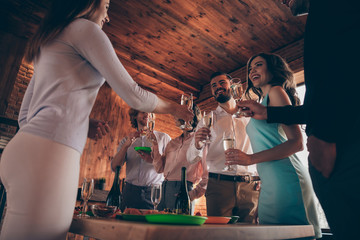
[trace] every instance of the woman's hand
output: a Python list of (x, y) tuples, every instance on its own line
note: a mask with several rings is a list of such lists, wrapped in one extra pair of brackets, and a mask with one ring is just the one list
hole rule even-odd
[(189, 122), (193, 120), (194, 116), (192, 110), (188, 109), (188, 107), (186, 105), (174, 104), (174, 106), (173, 110), (171, 114), (177, 119), (182, 119), (186, 122)]
[(241, 165), (246, 166), (254, 164), (251, 159), (251, 155), (245, 153), (238, 149), (229, 149), (225, 151), (225, 161), (226, 159), (225, 165)]
[(203, 127), (199, 129), (198, 129), (195, 134), (195, 147), (198, 149), (202, 148), (203, 144), (203, 140), (204, 142), (207, 138), (208, 136), (210, 139), (211, 135), (210, 132), (211, 132), (209, 128)]
[(94, 119), (90, 119), (89, 121), (89, 125), (88, 136), (89, 138), (96, 141), (100, 139), (104, 136), (105, 136), (110, 132), (110, 128), (107, 122), (99, 120)]

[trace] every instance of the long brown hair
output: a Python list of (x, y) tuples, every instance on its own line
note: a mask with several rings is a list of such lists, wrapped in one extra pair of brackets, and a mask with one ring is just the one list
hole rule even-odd
[(25, 55), (25, 61), (32, 62), (39, 54), (41, 46), (45, 45), (55, 38), (64, 28), (77, 18), (84, 18), (88, 19), (100, 6), (101, 0), (53, 0), (51, 6), (49, 10), (45, 16), (39, 28), (30, 41), (29, 41)]
[(251, 98), (250, 89), (258, 96), (259, 99), (263, 98), (261, 89), (254, 86), (249, 78), (250, 70), (250, 66), (252, 62), (255, 58), (259, 56), (265, 59), (267, 66), (268, 71), (272, 74), (273, 78), (268, 82), (272, 86), (279, 86), (283, 87), (290, 99), (291, 103), (295, 106), (300, 104), (300, 100), (297, 95), (296, 89), (296, 82), (295, 84), (293, 73), (290, 68), (286, 62), (283, 58), (276, 54), (264, 53), (260, 53), (253, 56), (248, 60), (247, 67), (247, 73), (248, 87), (246, 91), (246, 97)]

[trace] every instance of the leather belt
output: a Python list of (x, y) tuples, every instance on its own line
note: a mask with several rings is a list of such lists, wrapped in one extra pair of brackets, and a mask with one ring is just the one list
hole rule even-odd
[(220, 180), (230, 181), (235, 182), (245, 182), (249, 183), (253, 181), (259, 181), (260, 179), (260, 177), (259, 176), (243, 175), (234, 175), (236, 176), (226, 175), (214, 173), (209, 172), (209, 178), (214, 178)]

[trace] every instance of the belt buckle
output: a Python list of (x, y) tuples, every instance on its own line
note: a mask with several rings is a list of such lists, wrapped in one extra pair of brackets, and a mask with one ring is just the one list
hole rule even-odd
[(250, 183), (251, 181), (251, 176), (250, 175), (246, 175), (245, 174), (244, 179), (246, 183)]

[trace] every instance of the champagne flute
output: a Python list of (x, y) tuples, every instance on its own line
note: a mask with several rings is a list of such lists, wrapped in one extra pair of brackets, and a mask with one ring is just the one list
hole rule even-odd
[[(224, 151), (228, 150), (229, 149), (234, 149), (235, 147), (235, 138), (233, 133), (232, 131), (230, 132), (224, 132), (223, 135), (223, 143)], [(230, 164), (223, 169), (223, 171), (231, 171), (235, 170), (235, 168), (234, 170)]]
[[(242, 80), (239, 78), (233, 78), (231, 81), (232, 85), (230, 87), (230, 91), (232, 95), (236, 102), (241, 101), (245, 94), (247, 87), (247, 80)], [(240, 109), (234, 114), (238, 117), (240, 116), (244, 116), (244, 112), (243, 114)]]
[(147, 128), (148, 132), (152, 132), (154, 130), (155, 122), (155, 117), (154, 113), (148, 113), (147, 124)]
[[(213, 126), (213, 122), (214, 120), (213, 115), (213, 111), (211, 111), (207, 113), (204, 110), (203, 122), (204, 126), (208, 128), (209, 129)], [(208, 136), (206, 140), (202, 141), (205, 143), (211, 143), (209, 136)]]
[(152, 202), (154, 206), (154, 210), (157, 210), (157, 206), (159, 205), (162, 195), (162, 188), (161, 184), (152, 184), (151, 187), (151, 202)]
[[(192, 93), (183, 93), (181, 97), (181, 105), (186, 105), (191, 112), (193, 108), (193, 97)], [(180, 128), (183, 129), (187, 130), (191, 130), (192, 128), (191, 124), (187, 122), (184, 123), (186, 124), (181, 125)]]
[(82, 185), (81, 194), (81, 198), (82, 198), (84, 202), (83, 204), (82, 213), (77, 216), (85, 218), (91, 217), (90, 216), (86, 214), (87, 210), (87, 203), (88, 201), (91, 197), (93, 193), (94, 189), (94, 179), (88, 179), (84, 178)]
[(153, 132), (155, 124), (155, 114), (153, 113), (148, 113), (147, 124), (147, 131), (146, 135), (148, 140), (153, 143), (153, 142), (157, 140), (155, 138), (154, 140), (155, 135), (154, 137)]

